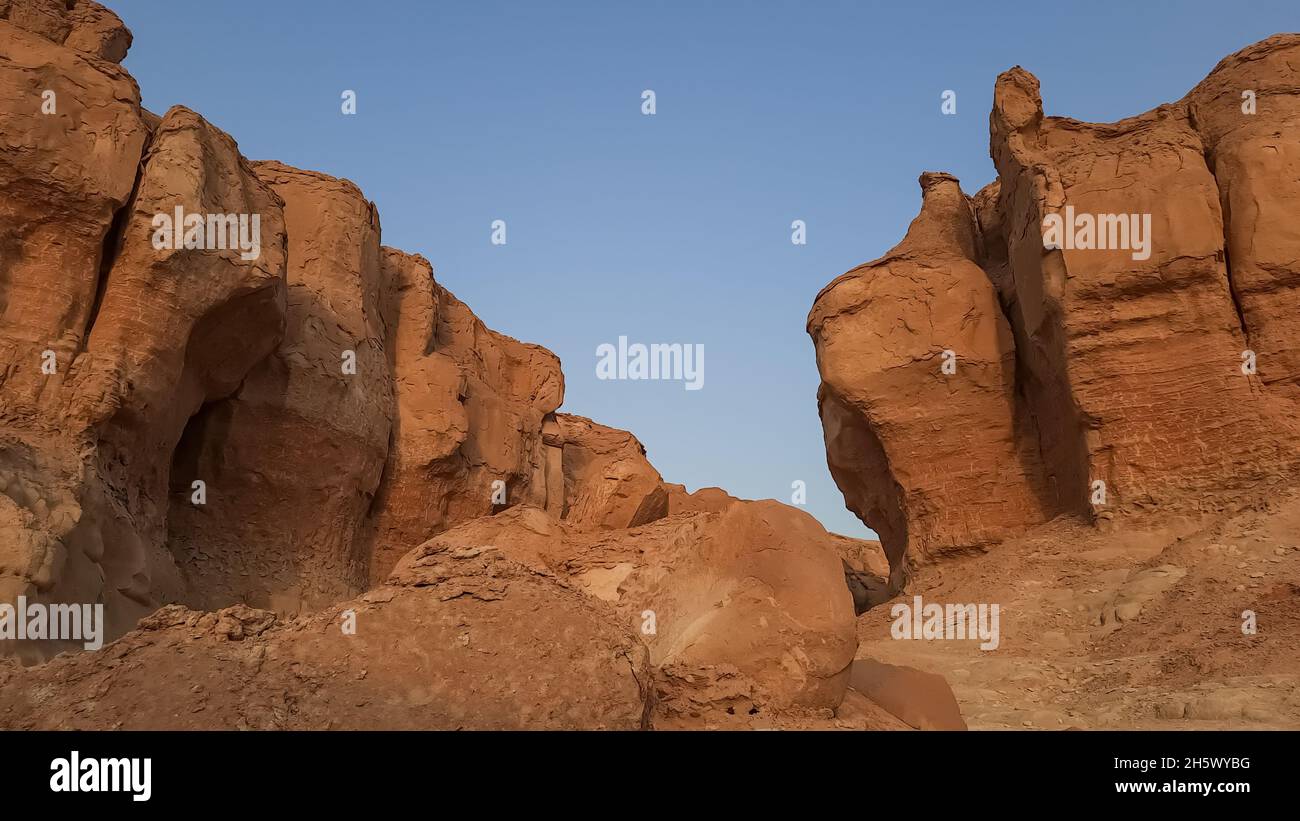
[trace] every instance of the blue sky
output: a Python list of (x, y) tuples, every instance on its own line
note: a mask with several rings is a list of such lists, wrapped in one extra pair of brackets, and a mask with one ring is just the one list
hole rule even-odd
[[(136, 35), (126, 62), (152, 111), (184, 103), (231, 134), (251, 159), (273, 159), (351, 179), (379, 206), (385, 244), (426, 255), (440, 280), (496, 330), (549, 347), (561, 357), (568, 383), (564, 410), (635, 432), (666, 479), (695, 487), (718, 485), (741, 497), (790, 499), (792, 481), (807, 482), (807, 509), (831, 530), (852, 535), (869, 533), (847, 510), (827, 471), (815, 398), (819, 377), (804, 323), (813, 298), (825, 282), (897, 243), (919, 207), (919, 172), (946, 169), (972, 193), (992, 179), (987, 124), (995, 75), (1017, 63), (1040, 77), (1047, 113), (1099, 121), (1118, 120), (1180, 97), (1228, 53), (1300, 22), (1295, 2), (1059, 3), (1012, 7), (982, 3), (752, 2), (279, 2), (161, 3), (151, 0), (107, 0)], [(690, 392), (674, 381), (605, 381), (595, 378), (596, 348), (623, 335), (632, 341), (704, 344), (705, 389)], [(790, 244), (791, 221), (807, 223), (807, 245)], [(357, 115), (340, 113), (344, 89), (357, 92)], [(957, 92), (957, 115), (941, 114), (941, 93)], [(507, 223), (507, 245), (489, 242), (496, 218)], [(656, 92), (657, 114), (640, 113), (644, 89)]]

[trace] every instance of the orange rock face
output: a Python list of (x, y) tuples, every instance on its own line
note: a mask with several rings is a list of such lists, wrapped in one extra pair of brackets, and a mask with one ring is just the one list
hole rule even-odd
[(439, 555), (481, 551), (487, 545), (541, 572), (560, 575), (593, 597), (613, 604), (621, 623), (636, 630), (648, 647), (656, 678), (660, 714), (665, 718), (743, 705), (745, 709), (834, 708), (843, 697), (856, 644), (853, 604), (833, 537), (806, 513), (776, 502), (737, 502), (721, 513), (697, 512), (670, 516), (641, 527), (612, 531), (577, 526), (534, 508), (519, 507), (491, 517), (477, 519), (434, 538), (407, 559), (435, 549)]
[(558, 440), (562, 449), (562, 469), (564, 476), (564, 499), (563, 518), (578, 525), (607, 529), (634, 527), (657, 520), (668, 514), (668, 493), (657, 470), (646, 459), (644, 446), (630, 433), (603, 426), (583, 417), (560, 413), (556, 418)]
[(563, 400), (564, 383), (558, 358), (540, 346), (523, 343), (487, 328), (467, 307), (436, 281), (427, 259), (384, 247), (382, 263), (388, 290), (389, 339), (396, 404), (392, 442), (373, 514), (366, 523), (361, 551), (370, 557), (370, 579), (382, 580), (405, 552), (435, 533), (454, 525), (521, 502), (559, 511), (563, 497), (559, 446), (544, 443), (545, 424)]
[[(14, 147), (4, 161), (3, 238), (4, 293), (0, 340), (7, 366), (0, 390), (0, 477), (5, 487), (0, 502), (0, 599), (103, 602), (110, 635), (125, 631), (163, 597), (179, 595), (182, 583), (166, 544), (167, 466), (189, 416), (204, 403), (233, 392), (248, 370), (275, 345), (282, 330), (284, 257), (278, 198), (257, 181), (230, 138), (185, 109), (175, 109), (160, 121), (141, 111), (134, 82), (114, 63), (82, 52), (75, 19), (69, 30), (38, 26), (42, 6), (9, 5), (7, 17), (66, 44), (56, 45), (0, 21), (0, 46), (7, 58), (0, 74), (10, 86), (3, 132)], [(257, 259), (244, 260), (235, 248), (200, 254), (156, 243), (154, 217), (179, 210), (202, 214), (262, 212), (270, 239)], [(9, 645), (27, 661), (43, 658), (63, 647), (58, 642)]]
[(506, 729), (640, 729), (647, 723), (649, 667), (645, 647), (611, 618), (603, 604), (492, 553), (411, 563), (389, 584), (309, 617), (283, 622), (274, 613), (241, 605), (203, 614), (176, 605), (159, 610), (103, 652), (69, 655), (37, 668), (0, 670), (0, 721), (5, 729)]
[(378, 215), (352, 183), (274, 163), (258, 163), (257, 176), (283, 200), (288, 262), (286, 328), (281, 345), (249, 374), (235, 396), (208, 406), (193, 420), (173, 460), (172, 484), (179, 494), (199, 480), (207, 485), (205, 504), (176, 504), (171, 522), (171, 542), (189, 579), (189, 602), (206, 609), (241, 602), (290, 612), (319, 607), (360, 592), (366, 579), (366, 561), (355, 551), (359, 528), (377, 488), (386, 457), (393, 409), (392, 381), (386, 349), (385, 284), (380, 264)]
[(65, 0), (3, 0), (0, 4), (0, 19), (51, 41), (100, 59), (118, 63), (124, 58), (132, 42), (132, 35), (113, 11), (93, 2), (70, 3)]
[[(1170, 106), (1111, 125), (1095, 125), (1043, 117), (1035, 79), (1015, 68), (999, 78), (991, 123), (1019, 311), (1012, 318), (1020, 332), (1019, 360), (1058, 400), (1036, 415), (1058, 446), (1048, 459), (1074, 502), (1084, 495), (1091, 504), (1093, 483), (1105, 482), (1106, 500), (1098, 510), (1169, 503), (1179, 497), (1209, 497), (1256, 483), (1295, 458), (1289, 440), (1258, 377), (1241, 372), (1247, 346), (1225, 262), (1223, 221), (1215, 178), (1205, 163), (1205, 147), (1183, 104)], [(1096, 248), (1076, 241), (1056, 250), (1045, 249), (1043, 224), (1052, 217), (1074, 223), (1079, 237), (1093, 217)]]
[[(91, 1), (0, 0), (0, 191), (0, 653), (0, 728), (65, 728), (641, 728), (651, 726), (900, 726), (894, 718), (848, 686), (857, 635), (839, 540), (802, 512), (774, 502), (743, 502), (714, 487), (691, 494), (664, 482), (634, 435), (558, 411), (565, 394), (560, 362), (551, 352), (492, 331), (436, 280), (426, 259), (383, 246), (378, 210), (352, 182), (274, 162), (248, 162), (232, 138), (182, 106), (158, 117), (141, 109), (136, 84), (118, 65), (131, 39), (116, 17)], [(9, 636), (17, 605), (104, 605), (102, 649), (48, 636)]]
[(1006, 534), (1043, 521), (1052, 506), (1029, 428), (1016, 424), (1015, 345), (992, 284), (977, 263), (980, 243), (973, 209), (952, 176), (929, 173), (921, 178), (925, 204), (903, 241), (880, 260), (857, 268), (832, 282), (819, 294), (808, 321), (823, 382), (818, 394), (830, 468), (850, 507), (876, 529), (892, 563), (899, 563), (908, 544), (920, 555), (986, 546)]
[[(909, 549), (920, 558), (945, 550), (988, 546), (1063, 512), (1103, 518), (1156, 507), (1200, 509), (1250, 495), (1297, 464), (1293, 382), (1300, 346), (1291, 330), (1300, 234), (1282, 224), (1294, 209), (1295, 63), (1300, 37), (1281, 34), (1226, 59), (1184, 100), (1115, 124), (1094, 124), (1044, 116), (1036, 78), (1018, 67), (998, 77), (989, 131), (998, 180), (969, 199), (947, 175), (924, 175), (925, 204), (903, 243), (880, 260), (846, 274), (819, 294), (808, 320), (823, 381), (820, 398), (829, 464), (850, 508), (879, 533), (893, 565)], [(953, 353), (956, 373), (937, 379), (935, 359), (945, 347)]]
[(1300, 63), (1300, 36), (1279, 34), (1225, 58), (1182, 102), (1202, 142), (1209, 171), (1214, 175), (1224, 227), (1224, 253), (1232, 291), (1248, 345), (1256, 353), (1259, 377), (1269, 391), (1293, 399), (1300, 398), (1300, 346), (1295, 343), (1300, 330), (1295, 308), (1300, 302), (1300, 267), (1296, 264), (1300, 233), (1293, 216), (1300, 207), (1300, 150), (1294, 138), (1300, 113)]

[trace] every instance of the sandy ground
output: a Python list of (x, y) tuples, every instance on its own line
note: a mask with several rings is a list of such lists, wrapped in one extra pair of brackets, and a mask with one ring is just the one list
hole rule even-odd
[[(1166, 729), (1300, 729), (1300, 495), (1290, 495), (1230, 517), (1147, 517), (1142, 529), (1102, 521), (1097, 529), (1064, 518), (985, 554), (957, 557), (919, 568), (906, 595), (859, 618), (860, 656), (942, 674), (950, 682), (971, 729), (1074, 728)], [(891, 637), (891, 607), (899, 601), (910, 603), (916, 594), (926, 603), (999, 604), (1000, 643), (996, 650), (979, 650), (979, 640), (898, 640)], [(1254, 611), (1256, 633), (1243, 633), (1243, 611)]]

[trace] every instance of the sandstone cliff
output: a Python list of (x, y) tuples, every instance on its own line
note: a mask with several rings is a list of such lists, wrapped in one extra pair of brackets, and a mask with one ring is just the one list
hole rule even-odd
[(851, 510), (879, 533), (892, 563), (990, 546), (1064, 513), (1092, 521), (1158, 509), (1200, 512), (1239, 506), (1285, 481), (1300, 457), (1294, 400), (1299, 344), (1290, 330), (1300, 267), (1300, 235), (1286, 224), (1296, 202), (1297, 70), (1300, 35), (1277, 35), (1225, 59), (1183, 100), (1117, 123), (1097, 124), (1044, 116), (1036, 78), (1017, 66), (997, 78), (989, 144), (999, 179), (970, 198), (948, 174), (924, 174), (922, 210), (899, 247), (833, 281), (816, 299), (808, 320), (822, 378), (819, 400), (829, 464)]
[(856, 645), (854, 607), (836, 539), (806, 514), (773, 502), (742, 502), (715, 488), (692, 494), (663, 482), (634, 435), (563, 413), (564, 377), (553, 353), (492, 331), (437, 281), (427, 259), (384, 246), (378, 209), (349, 181), (271, 161), (249, 162), (231, 137), (183, 106), (158, 117), (142, 109), (136, 83), (119, 65), (132, 37), (114, 14), (89, 1), (0, 0), (0, 250), (0, 603), (104, 605), (105, 649), (52, 657), (82, 644), (39, 637), (0, 638), (0, 727), (644, 727), (654, 725), (905, 726), (849, 686)]

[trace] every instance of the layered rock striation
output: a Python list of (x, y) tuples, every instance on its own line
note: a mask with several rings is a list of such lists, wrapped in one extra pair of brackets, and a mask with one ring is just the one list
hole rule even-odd
[(999, 178), (970, 198), (949, 174), (922, 174), (923, 207), (904, 241), (889, 253), (834, 280), (816, 299), (808, 320), (822, 378), (819, 400), (829, 464), (851, 510), (879, 532), (891, 562), (989, 546), (1060, 514), (1104, 519), (1159, 508), (1203, 511), (1231, 505), (1287, 477), (1300, 457), (1295, 418), (1297, 337), (1289, 331), (1300, 268), (1300, 234), (1286, 225), (1296, 203), (1295, 142), (1300, 132), (1299, 35), (1278, 35), (1226, 58), (1183, 100), (1117, 123), (1097, 124), (1044, 115), (1037, 79), (1017, 66), (997, 78), (989, 148)]
[[(351, 182), (274, 161), (250, 162), (229, 135), (183, 106), (160, 117), (142, 109), (137, 84), (119, 65), (132, 37), (115, 15), (90, 1), (0, 0), (0, 421), (0, 606), (0, 727), (247, 727), (632, 728), (765, 721), (796, 713), (823, 725), (846, 700), (856, 643), (854, 606), (836, 539), (794, 508), (665, 484), (634, 435), (559, 411), (565, 380), (554, 353), (490, 330), (437, 280), (426, 258), (384, 246), (378, 208)], [(54, 635), (12, 636), (12, 607), (102, 606), (102, 650), (54, 656), (88, 643)], [(900, 724), (858, 694), (841, 720), (860, 727)]]

